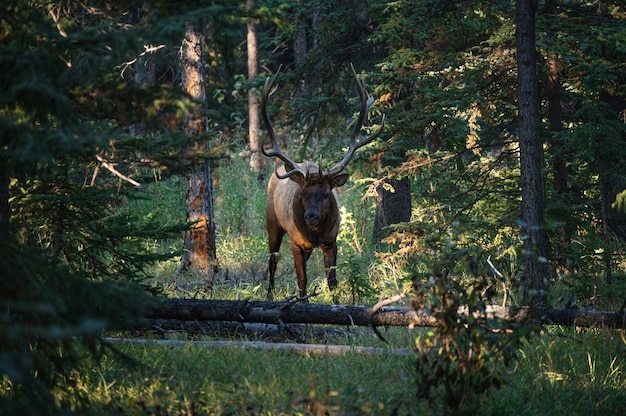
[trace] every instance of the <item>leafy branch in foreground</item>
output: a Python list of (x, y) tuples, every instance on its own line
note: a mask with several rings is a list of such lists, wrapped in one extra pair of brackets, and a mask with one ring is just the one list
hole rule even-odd
[(138, 285), (127, 282), (123, 284), (111, 281), (93, 282), (73, 272), (48, 253), (0, 240), (0, 251), (4, 254), (0, 259), (0, 360), (0, 412), (8, 414), (37, 414), (61, 412), (68, 407), (70, 402), (87, 405), (89, 400), (87, 393), (72, 389), (77, 372), (89, 367), (89, 356), (99, 358), (105, 351), (105, 345), (99, 340), (103, 329), (124, 329), (147, 309), (152, 301)]
[[(430, 275), (425, 278), (415, 273), (413, 280), (415, 295), (414, 306), (418, 314), (433, 315), (439, 325), (432, 330), (418, 336), (416, 340), (416, 347), (419, 352), (416, 368), (418, 389), (418, 397), (427, 399), (431, 407), (441, 409), (446, 413), (475, 410), (486, 392), (493, 387), (498, 388), (503, 384), (503, 371), (513, 360), (530, 327), (523, 323), (508, 322), (504, 319), (495, 317), (486, 320), (476, 319), (477, 315), (485, 316), (493, 292), (491, 279), (479, 271), (477, 253), (469, 246), (467, 233), (456, 222), (446, 233), (439, 230), (427, 231), (424, 240), (430, 263)], [(467, 307), (467, 313), (459, 313), (459, 307)], [(416, 260), (410, 258), (409, 263)]]

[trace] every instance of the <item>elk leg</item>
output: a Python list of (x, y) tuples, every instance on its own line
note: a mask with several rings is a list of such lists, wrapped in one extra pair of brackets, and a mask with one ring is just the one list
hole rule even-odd
[(299, 292), (299, 297), (306, 297), (307, 286), (306, 263), (312, 252), (312, 250), (307, 250), (296, 245), (292, 244), (292, 251), (294, 259), (294, 264), (296, 272), (297, 278), (297, 284)]
[(326, 275), (328, 287), (332, 290), (337, 287), (336, 270), (337, 248), (336, 242), (329, 244), (325, 244), (321, 247), (323, 252)]
[(275, 278), (275, 274), (278, 262), (280, 258), (280, 253), (279, 253), (282, 240), (285, 233), (283, 229), (279, 229), (272, 232), (268, 230), (269, 240), (269, 245), (270, 255), (268, 263), (269, 277), (268, 294), (268, 298), (272, 298), (273, 294)]

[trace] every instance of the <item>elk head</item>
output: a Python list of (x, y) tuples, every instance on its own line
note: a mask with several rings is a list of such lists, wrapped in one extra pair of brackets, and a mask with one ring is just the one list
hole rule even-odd
[(281, 151), (274, 130), (267, 114), (267, 101), (273, 93), (278, 72), (272, 77), (267, 79), (261, 96), (261, 113), (269, 138), (271, 149), (261, 148), (262, 154), (267, 157), (276, 157), (285, 164), (276, 169), (268, 184), (268, 196), (266, 210), (266, 226), (268, 233), (270, 254), (268, 295), (272, 296), (279, 249), (285, 232), (290, 237), (300, 297), (306, 297), (306, 263), (314, 247), (320, 247), (323, 251), (328, 285), (332, 289), (337, 285), (335, 270), (337, 250), (336, 240), (340, 222), (339, 210), (336, 196), (333, 190), (345, 184), (348, 178), (348, 173), (342, 173), (353, 157), (356, 150), (372, 141), (382, 133), (384, 126), (384, 115), (380, 128), (368, 137), (361, 138), (361, 130), (365, 119), (374, 100), (367, 92), (351, 64), (351, 69), (357, 84), (361, 103), (360, 112), (346, 153), (343, 159), (331, 168), (325, 171), (318, 165), (312, 162), (297, 163)]

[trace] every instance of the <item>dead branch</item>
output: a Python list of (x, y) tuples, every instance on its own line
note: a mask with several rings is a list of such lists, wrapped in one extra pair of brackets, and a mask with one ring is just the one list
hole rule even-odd
[[(134, 180), (122, 174), (100, 156), (96, 155), (97, 160), (101, 163), (102, 166), (108, 170), (113, 174), (137, 187), (141, 187), (141, 184)], [(94, 174), (95, 176), (95, 171)]]
[(402, 293), (398, 294), (386, 299), (384, 299), (375, 304), (372, 308), (372, 312), (374, 313), (376, 312), (383, 307), (391, 304), (397, 302), (406, 297), (405, 293), (403, 291)]

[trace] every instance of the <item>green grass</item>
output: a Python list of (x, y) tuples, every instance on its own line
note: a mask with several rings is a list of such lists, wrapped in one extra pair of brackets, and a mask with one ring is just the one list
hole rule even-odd
[(612, 415), (623, 414), (626, 401), (626, 339), (623, 331), (589, 329), (578, 333), (573, 328), (548, 327), (520, 351), (519, 360), (510, 372), (511, 376), (503, 389), (499, 391), (493, 391), (487, 401), (489, 410), (486, 414), (513, 415)]
[[(209, 348), (190, 343), (179, 346), (118, 344), (117, 348), (142, 364), (134, 366), (109, 354), (103, 362), (76, 381), (76, 388), (89, 393), (92, 414), (149, 415), (153, 414), (266, 415), (320, 414), (351, 415), (391, 415), (437, 414), (415, 399), (414, 359), (387, 354), (375, 356), (352, 353), (336, 356), (320, 356), (287, 351), (270, 351), (242, 348)], [(476, 414), (493, 415), (611, 415), (622, 414), (626, 400), (626, 340), (622, 331), (586, 330), (581, 333), (557, 327), (549, 327), (521, 348), (519, 358), (501, 390), (492, 390), (483, 400)], [(406, 329), (403, 336), (391, 339), (393, 344), (406, 342)], [(362, 336), (355, 339), (343, 339), (345, 343), (362, 341)]]
[(316, 414), (315, 409), (325, 408), (341, 414), (368, 414), (374, 411), (388, 414), (411, 394), (411, 362), (408, 358), (389, 355), (374, 357), (355, 354), (336, 356), (316, 356), (286, 351), (265, 351), (241, 348), (206, 348), (189, 344), (181, 347), (123, 345), (122, 350), (143, 363), (139, 368), (130, 368), (108, 357), (101, 368), (93, 370), (83, 381), (84, 387), (92, 392), (90, 396), (99, 403), (93, 410), (103, 414), (117, 413), (128, 414), (235, 414), (249, 415)]

